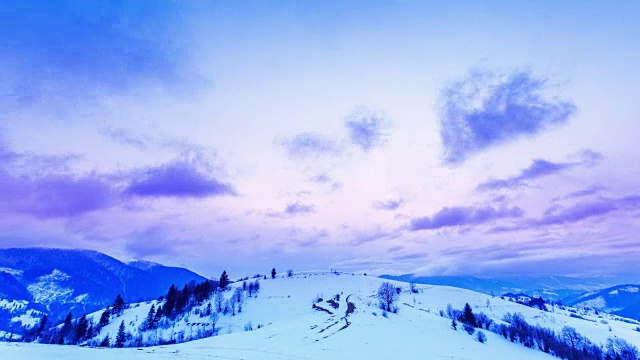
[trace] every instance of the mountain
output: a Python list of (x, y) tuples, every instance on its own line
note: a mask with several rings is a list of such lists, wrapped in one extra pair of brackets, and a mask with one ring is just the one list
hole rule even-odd
[[(80, 342), (81, 346), (63, 346), (27, 343), (0, 343), (0, 355), (7, 358), (70, 359), (90, 358), (96, 360), (123, 358), (134, 360), (173, 359), (184, 360), (212, 358), (277, 360), (290, 359), (472, 359), (479, 360), (502, 359), (558, 359), (544, 352), (539, 342), (525, 342), (527, 334), (525, 326), (512, 339), (500, 333), (499, 326), (526, 323), (552, 330), (559, 335), (567, 325), (595, 344), (606, 344), (609, 338), (621, 339), (631, 344), (640, 344), (640, 332), (632, 330), (638, 325), (622, 321), (608, 314), (597, 314), (564, 307), (552, 306), (546, 311), (472, 291), (445, 286), (418, 285), (413, 292), (406, 283), (391, 281), (391, 288), (398, 296), (394, 303), (397, 311), (386, 312), (380, 309), (376, 293), (386, 280), (351, 273), (301, 272), (288, 277), (280, 275), (273, 279), (259, 279), (259, 292), (249, 292), (254, 279), (247, 280), (246, 291), (242, 282), (233, 283), (225, 290), (210, 289), (210, 296), (200, 299), (190, 298), (181, 312), (160, 317), (151, 328), (144, 325), (151, 308), (167, 307), (168, 298), (129, 305), (121, 314), (111, 314), (108, 325), (98, 326), (101, 310), (84, 317), (92, 326), (92, 334)], [(484, 323), (493, 322), (491, 329), (472, 329), (473, 335), (468, 334), (461, 323), (453, 330), (446, 308), (462, 309), (467, 302), (478, 320), (485, 314)], [(121, 328), (126, 349), (91, 349), (108, 337), (112, 347)], [(242, 307), (235, 302), (234, 311), (216, 311), (218, 301), (226, 308), (237, 294), (242, 294)], [(479, 331), (487, 337), (485, 342), (477, 341)], [(516, 313), (520, 314), (519, 321), (513, 320)], [(160, 346), (145, 347), (154, 344), (164, 344)], [(567, 345), (563, 351), (572, 351)], [(579, 349), (581, 354), (589, 349)]]
[(96, 251), (37, 248), (0, 249), (0, 299), (4, 299), (5, 307), (0, 306), (0, 330), (7, 330), (26, 325), (31, 325), (46, 313), (52, 322), (61, 319), (69, 312), (79, 315), (97, 310), (111, 304), (118, 293), (128, 302), (135, 302), (157, 298), (165, 293), (172, 284), (182, 286), (191, 281), (204, 281), (204, 277), (185, 269), (168, 267), (153, 263), (139, 262), (128, 264)]
[(572, 306), (583, 308), (589, 308), (610, 313), (629, 318), (640, 320), (640, 285), (633, 285), (627, 284), (607, 288), (602, 290), (590, 292), (577, 296), (565, 299), (565, 303)]
[(501, 276), (488, 278), (468, 276), (417, 276), (413, 274), (406, 274), (398, 276), (386, 275), (379, 276), (382, 278), (406, 282), (413, 282), (419, 284), (441, 285), (457, 287), (488, 294), (500, 295), (504, 293), (525, 293), (532, 296), (553, 300), (562, 300), (568, 297), (580, 295), (587, 291), (592, 291), (615, 285), (615, 279), (559, 276)]

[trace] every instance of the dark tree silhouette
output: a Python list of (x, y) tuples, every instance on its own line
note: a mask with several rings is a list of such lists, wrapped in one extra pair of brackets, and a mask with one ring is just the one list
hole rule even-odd
[(383, 282), (379, 288), (377, 294), (378, 299), (380, 303), (381, 308), (386, 311), (392, 311), (392, 306), (394, 302), (398, 299), (398, 294), (395, 288), (391, 283), (387, 282)]
[(226, 288), (228, 286), (229, 282), (229, 278), (227, 274), (226, 269), (221, 275), (220, 277), (219, 286), (222, 289)]
[(125, 347), (124, 346), (126, 338), (125, 333), (125, 327), (124, 320), (123, 320), (120, 325), (118, 329), (118, 331), (115, 342), (114, 347), (119, 348)]
[(469, 304), (467, 302), (464, 307), (463, 312), (462, 319), (463, 323), (468, 324), (474, 327), (474, 328), (477, 327), (477, 323), (475, 317)]
[(117, 316), (121, 314), (123, 311), (125, 307), (125, 302), (121, 296), (122, 295), (118, 294), (112, 306), (113, 313)]
[(271, 274), (272, 279), (275, 278), (276, 274), (276, 270), (277, 269), (273, 268), (272, 267)]
[(99, 325), (102, 327), (106, 326), (109, 322), (111, 312), (109, 308), (107, 308), (101, 315), (99, 322)]

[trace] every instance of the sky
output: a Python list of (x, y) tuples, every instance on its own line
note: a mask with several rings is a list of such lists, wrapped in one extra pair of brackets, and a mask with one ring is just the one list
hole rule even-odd
[(94, 249), (123, 260), (141, 259), (190, 268), (206, 276), (216, 276), (224, 269), (237, 276), (268, 272), (271, 268), (300, 270), (333, 269), (373, 273), (484, 276), (518, 274), (607, 276), (640, 273), (640, 140), (640, 108), (637, 103), (640, 92), (640, 2), (518, 1), (509, 2), (339, 1), (218, 1), (112, 1), (99, 3), (59, 0), (14, 2), (0, 8), (4, 31), (0, 32), (0, 239), (0, 247), (49, 247)]

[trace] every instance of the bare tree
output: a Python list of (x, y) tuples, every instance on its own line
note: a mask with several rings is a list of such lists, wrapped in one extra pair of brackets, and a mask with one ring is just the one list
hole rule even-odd
[(388, 311), (392, 311), (392, 306), (397, 299), (399, 295), (396, 290), (396, 289), (391, 283), (387, 282), (383, 282), (379, 288), (377, 294), (377, 296), (380, 302), (380, 307), (384, 310)]
[(210, 316), (210, 318), (212, 325), (212, 332), (215, 336), (215, 326), (219, 319), (219, 314), (217, 311), (213, 311)]
[(216, 294), (214, 301), (215, 307), (216, 312), (221, 312), (223, 311), (224, 301), (224, 295), (221, 293), (223, 292), (218, 291)]

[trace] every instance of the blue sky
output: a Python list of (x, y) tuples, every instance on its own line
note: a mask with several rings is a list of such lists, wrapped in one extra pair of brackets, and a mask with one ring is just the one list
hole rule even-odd
[(638, 2), (484, 2), (216, 2), (112, 2), (100, 5), (71, 1), (13, 3), (2, 10), (7, 28), (0, 37), (0, 154), (0, 246), (77, 247), (95, 249), (123, 259), (140, 258), (189, 267), (210, 276), (224, 269), (241, 274), (258, 272), (271, 267), (301, 269), (334, 268), (375, 273), (470, 274), (481, 275), (530, 272), (561, 274), (611, 274), (638, 271), (640, 194), (639, 123), (635, 94), (640, 93), (640, 31)]

